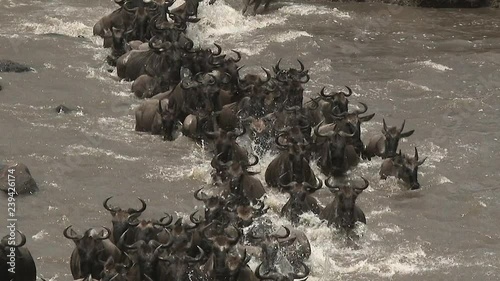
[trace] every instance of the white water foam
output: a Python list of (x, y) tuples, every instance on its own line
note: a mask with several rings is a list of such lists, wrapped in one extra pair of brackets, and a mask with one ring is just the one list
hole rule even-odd
[(222, 0), (218, 0), (215, 4), (211, 5), (204, 2), (200, 3), (199, 10), (199, 18), (202, 18), (197, 24), (188, 25), (187, 35), (196, 43), (203, 47), (211, 47), (213, 43), (219, 41), (224, 36), (230, 36), (232, 43), (243, 36), (247, 36), (254, 30), (270, 26), (270, 25), (283, 23), (283, 19), (274, 16), (264, 15), (258, 15), (254, 17), (248, 17), (241, 15), (241, 13), (228, 5)]
[(26, 22), (21, 24), (25, 32), (31, 32), (35, 34), (42, 34), (53, 33), (65, 35), (73, 37), (82, 36), (89, 37), (93, 37), (93, 31), (88, 26), (81, 22), (75, 21), (69, 21), (67, 22), (61, 19), (55, 18), (56, 17), (44, 16), (45, 23), (38, 23)]
[(283, 43), (285, 42), (294, 40), (300, 37), (313, 37), (312, 35), (304, 31), (289, 30), (289, 31), (277, 35), (273, 37), (275, 42)]
[(83, 145), (76, 144), (74, 145), (69, 145), (65, 150), (63, 153), (66, 155), (75, 156), (83, 155), (92, 156), (98, 156), (96, 157), (107, 156), (112, 157), (118, 160), (131, 161), (137, 161), (141, 159), (139, 157), (135, 157), (118, 154), (110, 150), (104, 150), (106, 149), (85, 146)]
[(447, 71), (453, 70), (453, 69), (447, 66), (433, 62), (430, 60), (426, 60), (428, 61), (422, 61), (417, 63), (420, 65), (422, 65), (442, 72)]
[(343, 12), (334, 7), (333, 9), (326, 7), (318, 6), (303, 4), (300, 5), (294, 4), (292, 5), (288, 5), (281, 8), (278, 11), (285, 14), (292, 15), (298, 15), (302, 16), (307, 15), (330, 15), (335, 18), (351, 18), (348, 12)]

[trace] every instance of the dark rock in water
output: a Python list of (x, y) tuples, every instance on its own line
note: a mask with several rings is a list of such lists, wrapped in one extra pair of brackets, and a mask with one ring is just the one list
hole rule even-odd
[[(13, 189), (9, 190), (9, 188), (15, 187), (15, 194), (14, 196), (22, 194), (32, 194), (39, 190), (39, 189), (29, 170), (27, 166), (21, 163), (9, 163), (7, 164), (0, 164), (0, 190), (1, 190), (7, 193)], [(9, 182), (11, 183), (9, 186)]]
[(32, 68), (25, 65), (8, 60), (0, 60), (0, 72), (18, 72), (16, 73), (25, 72), (30, 72), (34, 70)]
[(74, 111), (74, 110), (67, 107), (63, 105), (60, 105), (55, 108), (55, 111), (60, 114), (61, 113), (69, 113), (73, 111)]

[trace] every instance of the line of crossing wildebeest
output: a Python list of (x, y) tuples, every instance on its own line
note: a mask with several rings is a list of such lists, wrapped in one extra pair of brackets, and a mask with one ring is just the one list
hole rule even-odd
[[(112, 227), (99, 230), (92, 228), (79, 235), (70, 225), (62, 233), (76, 244), (70, 260), (71, 274), (77, 280), (130, 281), (209, 280), (291, 280), (308, 278), (310, 270), (306, 263), (311, 254), (311, 247), (305, 233), (297, 228), (302, 214), (311, 212), (351, 239), (356, 239), (355, 227), (357, 223), (367, 224), (364, 213), (355, 203), (356, 199), (370, 184), (365, 178), (353, 181), (346, 174), (361, 161), (377, 157), (384, 158), (380, 171), (381, 179), (391, 176), (399, 178), (411, 189), (420, 188), (417, 178), (418, 168), (426, 159), (420, 159), (416, 147), (412, 156), (397, 151), (399, 140), (413, 134), (413, 130), (404, 132), (405, 121), (400, 127), (388, 126), (384, 119), (381, 136), (372, 137), (366, 147), (361, 140), (361, 124), (371, 120), (375, 114), (367, 114), (368, 106), (361, 102), (354, 110), (348, 100), (353, 92), (348, 86), (345, 91), (329, 92), (324, 88), (314, 97), (303, 104), (303, 90), (311, 77), (302, 62), (298, 60), (299, 68), (284, 69), (279, 61), (270, 71), (262, 66), (263, 76), (249, 73), (240, 77), (240, 53), (232, 49), (233, 56), (222, 54), (222, 47), (216, 43), (214, 50), (199, 48), (186, 36), (186, 25), (197, 22), (198, 0), (190, 0), (175, 9), (170, 9), (173, 3), (136, 0), (115, 1), (120, 7), (102, 19), (94, 26), (94, 34), (104, 38), (104, 47), (112, 49), (106, 61), (116, 67), (119, 78), (133, 82), (132, 90), (137, 97), (146, 99), (136, 110), (136, 130), (163, 136), (164, 140), (174, 140), (178, 131), (196, 141), (206, 143), (213, 152), (211, 164), (213, 185), (196, 190), (194, 197), (205, 206), (189, 216), (189, 220), (177, 219), (168, 214), (159, 219), (147, 219), (140, 216), (147, 206), (144, 200), (139, 199), (142, 205), (140, 209), (124, 209), (110, 205), (111, 197), (104, 201), (103, 206), (112, 215)], [(26, 237), (20, 231), (21, 243), (6, 236), (1, 242), (2, 247), (1, 280), (31, 281), (36, 279), (35, 263), (25, 245)], [(292, 223), (288, 226), (274, 226), (264, 214), (270, 209), (263, 201), (267, 188), (289, 194), (289, 199), (279, 213)], [(279, 153), (265, 170), (266, 188), (252, 169), (259, 161), (259, 155), (271, 150)], [(323, 208), (313, 195), (324, 185), (334, 194), (330, 202)], [(250, 153), (236, 141), (245, 135), (258, 145), (256, 153)], [(16, 276), (8, 271), (9, 254), (12, 249), (17, 255)], [(315, 160), (326, 180), (321, 181), (310, 166)], [(254, 257), (261, 264), (253, 271), (247, 264)], [(282, 255), (288, 262), (283, 266)]]

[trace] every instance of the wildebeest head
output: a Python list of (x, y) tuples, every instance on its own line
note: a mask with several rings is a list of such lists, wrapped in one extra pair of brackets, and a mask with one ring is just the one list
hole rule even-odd
[(249, 233), (249, 238), (254, 242), (259, 242), (262, 249), (263, 260), (265, 267), (269, 269), (274, 267), (277, 261), (278, 255), (281, 247), (286, 247), (292, 244), (296, 241), (296, 236), (290, 236), (291, 232), (288, 227), (283, 226), (286, 232), (283, 236), (277, 233), (273, 233), (261, 235), (255, 235), (253, 231)]
[(256, 277), (260, 280), (286, 281), (293, 281), (297, 279), (300, 279), (304, 281), (307, 280), (308, 274), (309, 276), (310, 271), (309, 267), (302, 262), (298, 262), (303, 268), (303, 270), (299, 273), (294, 273), (296, 272), (286, 274), (270, 270), (263, 274), (261, 269), (264, 264), (265, 263), (262, 263), (256, 268), (255, 273)]
[(359, 102), (363, 108), (362, 110), (357, 109), (352, 112), (345, 112), (341, 114), (337, 115), (332, 113), (333, 117), (337, 120), (337, 122), (339, 129), (347, 133), (354, 133), (354, 135), (351, 142), (354, 146), (358, 155), (364, 150), (364, 146), (361, 140), (361, 124), (370, 120), (374, 117), (375, 113), (369, 115), (363, 116), (359, 115), (366, 113), (368, 108), (366, 104), (362, 102)]
[(238, 159), (234, 159), (234, 157), (239, 155), (234, 155), (237, 144), (236, 141), (237, 138), (244, 135), (246, 132), (246, 128), (242, 128), (244, 129), (239, 132), (235, 131), (231, 131), (219, 130), (219, 132), (210, 132), (206, 131), (205, 133), (208, 137), (212, 138), (216, 138), (215, 143), (215, 154), (218, 160), (222, 161), (224, 163), (228, 162), (232, 160), (240, 160)]
[(196, 211), (190, 215), (190, 221), (195, 225), (190, 225), (182, 222), (182, 218), (177, 219), (177, 221), (169, 228), (173, 243), (171, 248), (173, 253), (182, 253), (193, 247), (193, 233), (199, 226), (203, 221), (200, 219), (196, 219), (195, 216), (198, 211)]
[(167, 227), (171, 224), (173, 220), (172, 216), (168, 214), (159, 220), (144, 220), (146, 219), (139, 220), (137, 214), (133, 214), (128, 217), (127, 221), (129, 225), (127, 232), (130, 232), (134, 234), (134, 241), (144, 240), (147, 243), (152, 240), (158, 240), (157, 234), (160, 233), (163, 228)]
[(233, 195), (228, 199), (224, 209), (230, 212), (231, 222), (241, 228), (244, 228), (249, 226), (253, 223), (255, 219), (261, 216), (267, 212), (269, 208), (265, 208), (265, 204), (260, 200), (256, 200), (252, 203), (249, 199), (240, 195)]
[(159, 101), (159, 112), (161, 117), (162, 129), (162, 133), (164, 140), (170, 141), (174, 140), (174, 135), (177, 125), (179, 122), (177, 119), (178, 112), (177, 111), (176, 103), (175, 99), (167, 99), (167, 104), (165, 109), (162, 105), (162, 100)]
[(348, 86), (344, 86), (348, 89), (348, 93), (342, 92), (343, 91), (331, 93), (329, 94), (325, 93), (325, 88), (324, 86), (320, 92), (320, 97), (316, 99), (312, 99), (311, 101), (313, 104), (312, 108), (314, 109), (319, 107), (319, 100), (327, 101), (328, 106), (325, 108), (321, 108), (324, 114), (341, 114), (348, 111), (348, 107), (349, 101), (347, 98), (351, 96), (353, 92)]
[(100, 281), (128, 281), (128, 275), (131, 268), (135, 266), (129, 256), (125, 252), (125, 256), (127, 257), (127, 263), (120, 263), (116, 261), (110, 256), (107, 261), (101, 261), (104, 265)]
[(298, 69), (291, 68), (287, 70), (280, 69), (281, 58), (273, 68), (274, 73), (275, 71), (275, 78), (278, 82), (279, 91), (285, 94), (280, 97), (277, 101), (282, 103), (288, 106), (302, 106), (303, 96), (303, 90), (302, 84), (307, 83), (310, 79), (308, 72), (301, 61), (297, 60), (300, 65), (300, 70)]
[(151, 18), (151, 14), (157, 12), (159, 9), (159, 5), (155, 1), (149, 0), (128, 0), (124, 2), (122, 7), (129, 15), (133, 17), (133, 20), (130, 27), (133, 31), (130, 40), (136, 40), (145, 41), (150, 38), (148, 38), (147, 30), (149, 22)]
[(338, 225), (340, 227), (344, 229), (354, 229), (356, 221), (355, 204), (357, 198), (369, 185), (369, 181), (362, 177), (364, 184), (362, 187), (353, 187), (353, 186), (344, 184), (339, 186), (331, 183), (332, 178), (330, 177), (325, 181), (325, 185), (335, 194), (335, 200), (337, 201), (336, 210), (336, 216), (335, 221)]
[(218, 196), (209, 196), (203, 193), (202, 192), (203, 188), (201, 188), (196, 191), (194, 195), (195, 199), (203, 202), (205, 206), (205, 221), (223, 220), (224, 213), (223, 209), (226, 203), (222, 197)]
[(387, 126), (384, 118), (383, 120), (383, 128), (382, 133), (384, 134), (385, 140), (385, 150), (384, 154), (385, 154), (383, 158), (387, 158), (392, 157), (396, 155), (399, 142), (400, 138), (405, 138), (411, 136), (414, 132), (414, 130), (408, 131), (403, 133), (403, 131), (405, 124), (405, 120), (404, 120), (400, 129), (398, 129), (394, 126), (388, 127)]
[(273, 70), (276, 75), (276, 79), (281, 82), (295, 82), (306, 83), (309, 81), (310, 77), (307, 69), (306, 71), (304, 65), (300, 60), (296, 60), (299, 62), (300, 66), (300, 70), (292, 68), (288, 70), (281, 69), (280, 66), (281, 58), (273, 68)]
[(215, 235), (209, 236), (208, 237), (207, 230), (212, 227), (214, 223), (211, 223), (204, 228), (202, 232), (204, 239), (210, 243), (212, 247), (212, 256), (209, 260), (207, 266), (211, 272), (211, 275), (217, 280), (232, 281), (236, 281), (239, 273), (243, 266), (245, 266), (249, 259), (247, 259), (246, 250), (244, 251), (243, 255), (240, 255), (237, 250), (236, 246), (242, 236), (242, 231), (233, 225), (233, 227), (238, 236), (232, 237), (227, 234), (223, 226), (219, 225), (217, 230), (215, 230)]
[(171, 255), (167, 257), (159, 257), (160, 261), (164, 262), (167, 267), (166, 275), (166, 279), (161, 280), (177, 280), (181, 281), (188, 280), (201, 280), (202, 273), (199, 268), (199, 263), (205, 259), (205, 253), (201, 247), (197, 247), (199, 253), (197, 257), (192, 257), (188, 255), (184, 254), (175, 255)]
[(322, 180), (317, 179), (317, 185), (313, 186), (306, 182), (300, 183), (296, 182), (292, 182), (286, 185), (280, 184), (281, 189), (286, 192), (290, 195), (289, 199), (282, 209), (280, 214), (289, 218), (291, 222), (297, 224), (300, 220), (300, 215), (306, 212), (311, 211), (318, 206), (309, 206), (306, 200), (308, 196), (309, 196), (321, 188), (323, 184)]
[(143, 279), (145, 275), (150, 276), (154, 276), (158, 263), (160, 255), (162, 255), (164, 250), (169, 248), (172, 244), (172, 240), (166, 244), (162, 244), (155, 240), (150, 240), (148, 243), (142, 240), (138, 240), (138, 241), (131, 245), (124, 245), (132, 259), (139, 267), (140, 275)]
[(8, 253), (10, 253), (10, 248), (19, 248), (23, 247), (26, 243), (26, 237), (23, 233), (18, 230), (14, 231), (20, 234), (21, 238), (21, 242), (20, 242), (16, 244), (14, 240), (9, 240), (9, 235), (4, 236), (0, 242), (0, 261), (2, 261), (3, 262), (6, 258)]
[(109, 211), (112, 216), (113, 232), (113, 240), (116, 244), (118, 242), (120, 237), (129, 227), (128, 222), (128, 217), (133, 214), (141, 215), (146, 209), (147, 205), (146, 205), (145, 201), (140, 198), (138, 198), (142, 205), (140, 209), (136, 209), (130, 208), (124, 210), (119, 207), (111, 206), (108, 203), (112, 197), (108, 197), (108, 198), (104, 200), (103, 205), (104, 208)]
[(413, 158), (407, 155), (402, 155), (400, 150), (396, 156), (392, 158), (394, 165), (398, 171), (398, 178), (402, 179), (405, 182), (410, 185), (411, 189), (416, 189), (421, 188), (417, 178), (418, 176), (418, 167), (424, 163), (427, 157), (419, 161), (419, 157), (417, 148), (415, 146), (415, 153)]
[(104, 246), (103, 241), (110, 237), (111, 232), (107, 227), (102, 227), (105, 229), (98, 233), (93, 229), (89, 229), (85, 232), (83, 236), (78, 234), (73, 230), (71, 224), (63, 231), (63, 235), (74, 242), (76, 246), (76, 250), (80, 260), (80, 270), (82, 275), (86, 276), (93, 273), (93, 276), (97, 276), (101, 273), (102, 269), (102, 264), (99, 263), (99, 258), (101, 254), (104, 250)]
[(322, 169), (330, 171), (335, 174), (345, 172), (347, 168), (347, 159), (346, 148), (349, 139), (355, 136), (355, 132), (350, 134), (343, 131), (338, 131), (338, 124), (329, 124), (322, 126), (324, 119), (314, 129), (314, 135), (318, 137), (317, 142), (318, 145), (323, 147), (320, 151), (320, 160), (319, 164)]

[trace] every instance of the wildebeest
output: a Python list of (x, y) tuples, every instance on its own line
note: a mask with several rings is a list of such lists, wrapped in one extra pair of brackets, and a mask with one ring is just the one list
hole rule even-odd
[(365, 149), (364, 145), (361, 139), (361, 124), (365, 122), (369, 121), (374, 117), (375, 113), (369, 115), (361, 116), (359, 115), (366, 113), (368, 107), (364, 102), (359, 102), (363, 109), (361, 110), (357, 109), (352, 112), (346, 112), (339, 114), (332, 114), (336, 120), (336, 124), (340, 131), (343, 131), (350, 134), (352, 133), (355, 135), (349, 140), (348, 144), (350, 144), (354, 147), (357, 154), (361, 156)]
[(419, 160), (418, 150), (415, 146), (415, 152), (414, 157), (409, 157), (411, 156), (405, 154), (403, 155), (400, 149), (399, 153), (392, 157), (384, 160), (382, 164), (379, 172), (381, 179), (385, 179), (389, 176), (393, 176), (398, 178), (402, 180), (409, 185), (412, 190), (421, 188), (417, 178), (418, 176), (418, 167), (424, 163), (427, 158), (426, 156), (423, 160)]
[(314, 136), (316, 137), (315, 148), (318, 159), (318, 165), (323, 173), (328, 176), (332, 175), (335, 176), (343, 176), (352, 167), (357, 165), (359, 161), (359, 157), (352, 145), (348, 144), (349, 139), (355, 136), (355, 133), (349, 134), (343, 131), (339, 131), (336, 124), (329, 124), (322, 126), (324, 120), (314, 128)]
[(279, 187), (280, 183), (285, 184), (285, 185), (293, 181), (300, 182), (307, 182), (312, 186), (316, 186), (316, 176), (309, 165), (309, 161), (306, 157), (307, 152), (306, 148), (306, 144), (295, 143), (289, 142), (284, 144), (280, 142), (280, 136), (276, 136), (276, 144), (284, 150), (268, 165), (265, 174), (265, 180), (269, 187)]
[[(4, 236), (0, 242), (0, 280), (27, 281), (36, 281), (36, 267), (32, 256), (29, 250), (25, 247), (26, 241), (26, 235), (17, 230), (9, 235)], [(15, 235), (16, 231), (21, 237), (21, 241), (17, 244)]]
[(400, 129), (398, 129), (394, 126), (388, 127), (387, 126), (384, 118), (383, 121), (383, 129), (382, 131), (383, 135), (375, 136), (370, 139), (369, 143), (366, 147), (364, 155), (370, 161), (372, 156), (378, 156), (384, 159), (395, 156), (397, 152), (400, 138), (406, 138), (410, 136), (414, 133), (414, 129), (403, 133), (404, 128), (405, 124), (405, 120), (404, 120)]
[(108, 202), (113, 197), (109, 197), (103, 201), (103, 207), (109, 211), (112, 216), (112, 222), (113, 226), (112, 230), (112, 234), (109, 239), (115, 244), (117, 244), (121, 235), (127, 230), (129, 226), (128, 221), (129, 216), (133, 214), (140, 214), (145, 211), (147, 206), (144, 200), (138, 198), (142, 205), (140, 209), (136, 209), (130, 208), (126, 209), (122, 209), (119, 207), (114, 207), (109, 205)]
[(70, 265), (73, 278), (84, 278), (90, 275), (95, 276), (100, 276), (103, 269), (103, 265), (100, 261), (105, 261), (110, 257), (117, 261), (121, 259), (121, 251), (108, 239), (112, 233), (108, 228), (103, 227), (106, 232), (102, 231), (98, 233), (93, 229), (88, 229), (83, 236), (76, 233), (70, 224), (63, 232), (64, 236), (74, 242), (76, 246), (71, 255)]
[[(257, 10), (261, 4), (262, 4), (263, 0), (243, 0), (243, 3), (244, 7), (242, 11), (243, 16), (246, 12), (249, 6), (253, 5), (252, 15), (256, 15)], [(264, 0), (264, 11), (268, 11), (267, 10), (272, 0)]]
[[(237, 194), (243, 196), (249, 200), (253, 200), (261, 198), (265, 194), (265, 190), (260, 180), (252, 176), (257, 173), (247, 171), (247, 167), (249, 167), (249, 164), (246, 165), (236, 162), (231, 161), (227, 163), (220, 163), (219, 165), (223, 170), (218, 172), (219, 175), (221, 175), (223, 181), (228, 183), (229, 187), (227, 191), (231, 194)], [(255, 157), (256, 161), (250, 164), (256, 165), (258, 162), (257, 157)]]
[(352, 95), (352, 90), (348, 86), (344, 86), (348, 89), (348, 93), (346, 93), (341, 91), (328, 94), (325, 93), (325, 87), (322, 88), (318, 97), (313, 98), (308, 102), (306, 104), (308, 115), (312, 126), (315, 126), (324, 119), (327, 124), (334, 122), (333, 114), (341, 114), (348, 111), (348, 106), (349, 102), (347, 98)]
[(310, 272), (310, 270), (308, 266), (301, 262), (302, 263), (300, 263), (303, 269), (303, 271), (299, 273), (293, 272), (286, 273), (275, 271), (273, 271), (269, 270), (264, 273), (262, 273), (262, 267), (263, 263), (262, 263), (257, 267), (255, 271), (256, 276), (259, 280), (263, 280), (286, 281), (293, 281), (297, 279), (303, 280), (303, 281), (307, 280), (307, 278)]
[(263, 234), (257, 235), (255, 230), (253, 228), (248, 235), (250, 242), (260, 246), (262, 250), (261, 255), (261, 259), (263, 262), (264, 270), (271, 270), (276, 269), (281, 256), (285, 258), (291, 266), (301, 265), (305, 260), (309, 258), (311, 254), (311, 246), (309, 241), (304, 232), (296, 229), (290, 229), (289, 227), (283, 226), (286, 232), (284, 235), (280, 235), (276, 232), (272, 233), (268, 233), (264, 232)]
[(366, 224), (366, 218), (364, 212), (355, 203), (357, 198), (369, 185), (369, 181), (362, 177), (364, 181), (364, 185), (360, 187), (353, 186), (346, 184), (342, 184), (339, 186), (331, 183), (332, 178), (328, 178), (325, 182), (325, 184), (335, 195), (334, 200), (323, 209), (320, 214), (320, 219), (327, 220), (328, 225), (334, 225), (348, 232), (354, 229), (356, 221)]
[(154, 278), (159, 269), (160, 263), (159, 265), (160, 258), (163, 253), (163, 251), (172, 245), (172, 241), (166, 244), (162, 244), (155, 240), (151, 240), (147, 242), (143, 240), (139, 240), (131, 245), (125, 245), (126, 250), (129, 255), (134, 263), (137, 264), (140, 278), (141, 281), (147, 276)]
[(318, 182), (317, 186), (312, 186), (308, 183), (301, 183), (293, 182), (287, 185), (281, 185), (281, 189), (288, 193), (290, 195), (289, 199), (286, 204), (282, 207), (281, 211), (281, 215), (286, 218), (290, 220), (294, 224), (298, 224), (300, 219), (300, 215), (301, 215), (310, 211), (314, 214), (319, 215), (321, 208), (317, 200), (311, 195), (322, 187), (322, 181), (318, 179), (317, 182)]

